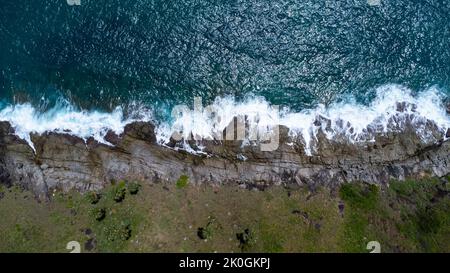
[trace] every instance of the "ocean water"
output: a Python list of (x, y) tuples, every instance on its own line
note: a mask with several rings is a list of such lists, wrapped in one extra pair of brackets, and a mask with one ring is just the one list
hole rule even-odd
[[(235, 115), (246, 115), (255, 126), (269, 127), (275, 124), (283, 124), (302, 135), (307, 145), (315, 133), (314, 122), (319, 115), (332, 120), (331, 139), (334, 133), (345, 133), (350, 141), (367, 141), (365, 134), (369, 125), (383, 132), (390, 130), (389, 118), (397, 113), (396, 102), (408, 102), (417, 106), (408, 108), (409, 113), (414, 112), (418, 120), (432, 119), (444, 134), (450, 126), (450, 119), (444, 105), (450, 94), (450, 1), (444, 0), (341, 0), (240, 0), (80, 0), (80, 5), (69, 5), (67, 0), (0, 0), (0, 120), (11, 121), (19, 136), (29, 141), (29, 132), (67, 131), (84, 138), (94, 136), (98, 141), (105, 142), (103, 137), (110, 128), (120, 134), (125, 124), (135, 120), (151, 120), (157, 124), (158, 139), (163, 145), (175, 130), (187, 137), (192, 134), (207, 138), (221, 131)], [(195, 98), (201, 99), (204, 106), (211, 105), (219, 119), (204, 111), (193, 111)], [(180, 116), (172, 115), (172, 109), (181, 103), (193, 110)], [(350, 124), (342, 129), (341, 123)]]

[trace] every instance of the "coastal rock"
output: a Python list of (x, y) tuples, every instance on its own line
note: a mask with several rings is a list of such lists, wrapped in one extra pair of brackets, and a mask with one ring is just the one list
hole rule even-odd
[[(14, 133), (14, 131), (9, 122), (4, 121), (0, 121), (0, 136), (6, 136)], [(1, 142), (1, 138), (0, 140)]]
[(152, 123), (148, 122), (135, 122), (125, 126), (124, 132), (123, 134), (131, 137), (134, 138), (146, 141), (150, 143), (156, 143), (156, 136), (154, 132), (155, 127)]
[(162, 146), (157, 144), (153, 124), (145, 122), (138, 122), (127, 125), (123, 134), (108, 133), (106, 140), (115, 146), (102, 144), (92, 139), (87, 141), (67, 134), (54, 133), (32, 134), (31, 138), (35, 151), (23, 140), (13, 135), (14, 131), (8, 123), (0, 123), (0, 180), (4, 183), (15, 183), (31, 190), (40, 198), (47, 198), (54, 188), (66, 191), (73, 189), (83, 192), (100, 189), (111, 182), (123, 179), (136, 180), (151, 183), (169, 182), (174, 184), (181, 175), (187, 175), (192, 183), (226, 184), (230, 183), (243, 185), (247, 188), (263, 189), (273, 185), (296, 187), (304, 185), (313, 190), (320, 186), (335, 188), (343, 183), (360, 181), (369, 183), (386, 184), (392, 179), (402, 180), (408, 178), (421, 177), (425, 173), (440, 177), (450, 173), (450, 141), (444, 141), (434, 125), (424, 121), (419, 125), (430, 130), (430, 139), (424, 142), (413, 128), (403, 127), (402, 133), (374, 134), (374, 141), (353, 143), (337, 138), (329, 138), (319, 129), (312, 156), (305, 154), (303, 140), (290, 135), (288, 127), (279, 126), (279, 142), (278, 149), (271, 151), (262, 151), (256, 142), (243, 146), (241, 140), (203, 140), (197, 143), (203, 146), (205, 154), (196, 155)]
[(120, 136), (115, 133), (114, 131), (110, 130), (109, 130), (105, 136), (104, 140), (105, 139), (108, 142), (114, 145), (117, 145), (120, 141)]

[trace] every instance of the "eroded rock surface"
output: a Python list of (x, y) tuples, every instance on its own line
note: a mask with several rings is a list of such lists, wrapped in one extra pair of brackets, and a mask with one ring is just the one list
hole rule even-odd
[(106, 138), (112, 145), (101, 144), (92, 139), (85, 140), (66, 134), (49, 133), (31, 136), (36, 152), (23, 140), (14, 135), (14, 131), (8, 122), (0, 122), (0, 180), (4, 183), (17, 183), (31, 190), (40, 198), (46, 198), (53, 189), (86, 191), (100, 189), (114, 180), (133, 179), (149, 183), (174, 182), (182, 175), (188, 175), (192, 183), (237, 183), (249, 187), (263, 188), (272, 185), (284, 185), (293, 186), (306, 185), (313, 188), (319, 185), (333, 187), (345, 182), (358, 181), (385, 184), (391, 179), (401, 180), (410, 177), (419, 177), (429, 175), (441, 177), (450, 173), (450, 142), (440, 138), (432, 124), (424, 125), (436, 139), (426, 142), (411, 128), (399, 133), (380, 134), (375, 136), (375, 141), (350, 143), (341, 141), (337, 138), (331, 140), (325, 137), (325, 132), (319, 131), (313, 156), (306, 156), (302, 140), (291, 136), (288, 128), (280, 126), (280, 144), (278, 150), (271, 152), (262, 152), (257, 145), (241, 146), (241, 141), (205, 141), (201, 143), (209, 155), (195, 155), (161, 146), (156, 141), (153, 124), (142, 122), (128, 124), (121, 136), (109, 131)]

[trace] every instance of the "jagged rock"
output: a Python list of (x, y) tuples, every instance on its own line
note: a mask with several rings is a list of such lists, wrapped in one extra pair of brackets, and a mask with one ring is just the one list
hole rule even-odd
[(124, 131), (124, 135), (127, 135), (137, 139), (143, 140), (151, 143), (155, 143), (156, 141), (156, 136), (154, 132), (155, 127), (152, 123), (148, 122), (135, 122), (125, 126)]
[[(174, 183), (182, 175), (187, 175), (193, 183), (208, 183), (215, 184), (238, 183), (248, 188), (264, 189), (272, 185), (297, 186), (306, 185), (312, 190), (319, 186), (336, 187), (344, 182), (357, 181), (383, 184), (392, 179), (401, 179), (419, 177), (426, 173), (440, 177), (450, 173), (450, 140), (444, 141), (434, 125), (425, 120), (418, 125), (430, 130), (430, 139), (424, 142), (417, 134), (412, 123), (407, 123), (402, 133), (373, 134), (375, 141), (350, 143), (337, 139), (329, 139), (319, 131), (313, 156), (305, 155), (302, 139), (290, 136), (288, 127), (279, 126), (280, 140), (278, 149), (274, 151), (261, 151), (257, 145), (242, 146), (242, 140), (203, 140), (198, 143), (203, 145), (210, 156), (200, 156), (174, 150), (157, 144), (153, 124), (144, 122), (128, 124), (121, 135), (110, 133), (106, 140), (116, 146), (101, 144), (92, 139), (87, 141), (67, 134), (47, 133), (40, 135), (32, 134), (31, 139), (34, 144), (35, 151), (24, 141), (13, 135), (14, 131), (8, 123), (0, 122), (0, 180), (4, 182), (17, 183), (31, 190), (40, 198), (46, 198), (53, 189), (69, 190), (74, 189), (84, 192), (100, 189), (114, 180), (128, 179), (151, 183), (165, 181)], [(239, 156), (243, 156), (247, 160), (239, 160)], [(342, 122), (341, 126), (348, 126)]]
[(117, 135), (114, 131), (110, 130), (109, 130), (105, 136), (105, 140), (110, 143), (114, 145), (116, 145), (118, 144), (120, 140), (120, 136)]
[(405, 112), (409, 110), (410, 108), (411, 112), (416, 112), (417, 108), (417, 105), (415, 104), (410, 103), (406, 102), (397, 102), (396, 105), (396, 111), (401, 112)]
[(331, 124), (332, 123), (331, 120), (320, 115), (318, 115), (313, 123), (315, 126), (319, 127), (323, 127), (326, 129), (324, 130), (330, 132), (332, 131)]
[(14, 131), (9, 122), (4, 121), (0, 121), (0, 136), (6, 136), (6, 135), (14, 133)]

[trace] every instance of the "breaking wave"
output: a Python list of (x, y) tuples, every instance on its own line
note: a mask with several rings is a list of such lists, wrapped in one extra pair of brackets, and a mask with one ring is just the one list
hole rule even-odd
[(36, 133), (41, 134), (47, 132), (65, 133), (77, 136), (86, 140), (91, 137), (101, 143), (109, 144), (104, 138), (108, 131), (111, 130), (119, 134), (123, 132), (125, 125), (138, 120), (150, 120), (150, 114), (146, 111), (136, 111), (140, 116), (126, 118), (123, 109), (118, 107), (110, 113), (97, 111), (86, 111), (78, 110), (67, 101), (62, 100), (51, 109), (42, 113), (28, 103), (12, 105), (7, 106), (0, 111), (0, 121), (7, 121), (14, 127), (16, 135), (27, 141), (34, 150), (34, 146), (31, 140), (30, 133)]
[[(386, 85), (377, 89), (375, 98), (367, 105), (357, 103), (355, 99), (350, 98), (344, 101), (334, 103), (328, 106), (320, 105), (312, 109), (308, 109), (298, 112), (293, 112), (288, 109), (272, 105), (262, 97), (249, 97), (243, 101), (237, 101), (232, 97), (218, 97), (209, 107), (202, 106), (192, 110), (184, 106), (184, 111), (164, 120), (155, 121), (151, 114), (158, 109), (149, 110), (142, 107), (135, 107), (132, 114), (125, 115), (123, 109), (119, 107), (110, 113), (95, 111), (84, 111), (78, 110), (69, 103), (62, 103), (51, 109), (42, 113), (38, 111), (30, 104), (9, 105), (0, 110), (0, 120), (10, 122), (15, 129), (17, 135), (33, 146), (29, 136), (31, 132), (42, 133), (49, 131), (72, 134), (85, 139), (93, 137), (99, 142), (108, 144), (104, 137), (109, 129), (119, 134), (123, 132), (125, 125), (136, 120), (154, 121), (157, 125), (156, 131), (158, 142), (163, 145), (167, 144), (174, 132), (178, 132), (184, 139), (188, 139), (192, 136), (196, 139), (213, 139), (220, 135), (236, 116), (245, 117), (250, 126), (261, 131), (268, 130), (277, 124), (284, 125), (289, 128), (291, 133), (302, 137), (307, 154), (311, 154), (311, 144), (320, 128), (326, 133), (327, 138), (332, 138), (338, 134), (347, 138), (349, 142), (366, 141), (372, 141), (371, 137), (374, 132), (381, 133), (392, 131), (402, 131), (404, 119), (409, 118), (418, 134), (426, 140), (430, 133), (424, 125), (428, 121), (433, 121), (444, 138), (450, 123), (450, 117), (443, 102), (444, 94), (436, 88), (430, 88), (414, 95), (411, 89), (397, 85)], [(187, 145), (185, 149), (190, 150)]]

